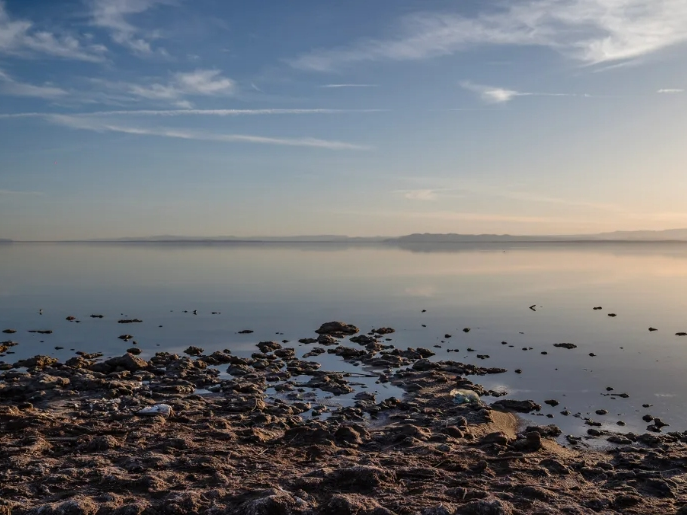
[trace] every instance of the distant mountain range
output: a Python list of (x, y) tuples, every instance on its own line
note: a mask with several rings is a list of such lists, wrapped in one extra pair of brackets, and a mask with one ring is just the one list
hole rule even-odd
[(687, 241), (687, 229), (673, 229), (660, 231), (619, 231), (594, 234), (572, 235), (543, 235), (539, 236), (523, 235), (510, 235), (482, 234), (478, 235), (460, 234), (433, 234), (429, 233), (408, 235), (390, 240), (402, 243), (439, 243), (444, 242), (448, 243), (465, 242), (536, 242), (557, 241), (561, 242), (568, 241)]
[[(192, 236), (162, 235), (146, 237), (132, 237), (80, 240), (70, 240), (76, 242), (164, 243), (184, 242), (193, 243), (241, 242), (324, 243), (383, 243), (387, 244), (460, 243), (537, 242), (574, 242), (619, 241), (652, 242), (661, 241), (687, 241), (687, 228), (656, 231), (620, 231), (592, 234), (566, 235), (520, 235), (498, 234), (455, 234), (417, 233), (399, 237), (353, 237), (337, 235), (271, 236), (242, 237), (230, 236)], [(0, 243), (12, 243), (13, 240), (0, 238)]]

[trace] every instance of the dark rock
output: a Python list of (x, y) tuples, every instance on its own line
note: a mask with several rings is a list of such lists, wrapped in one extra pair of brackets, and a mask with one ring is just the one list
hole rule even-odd
[(490, 498), (488, 499), (482, 499), (473, 501), (463, 505), (455, 512), (455, 515), (513, 515), (513, 507), (509, 502), (494, 498)]
[(145, 360), (128, 353), (120, 357), (112, 358), (104, 362), (104, 364), (114, 370), (121, 368), (132, 372), (145, 369), (149, 366)]
[(136, 347), (132, 347), (132, 348), (127, 349), (127, 353), (134, 355), (139, 355), (142, 353), (141, 349)]
[(246, 329), (238, 332), (238, 334), (250, 334), (254, 332), (255, 331), (251, 330)]
[(351, 324), (347, 324), (342, 322), (336, 321), (324, 323), (315, 332), (321, 335), (327, 334), (328, 335), (351, 335), (355, 334), (359, 332), (359, 328)]
[(357, 445), (361, 445), (370, 439), (370, 434), (362, 425), (354, 424), (353, 425), (341, 426), (337, 429), (333, 436), (338, 443), (344, 443)]
[(184, 350), (184, 353), (189, 355), (192, 356), (199, 356), (203, 354), (204, 350), (204, 349), (201, 348), (196, 346), (189, 346), (188, 348)]
[(119, 322), (117, 323), (122, 324), (140, 323), (144, 322), (143, 321), (139, 319), (121, 319), (117, 321)]
[(257, 344), (257, 346), (263, 354), (264, 353), (268, 353), (282, 348), (282, 345), (280, 343), (273, 341), (265, 341)]
[(570, 343), (558, 343), (553, 345), (555, 346), (553, 347), (569, 349), (573, 349), (577, 348), (577, 345)]
[(370, 497), (354, 494), (335, 494), (329, 500), (320, 513), (330, 515), (394, 515), (394, 513), (383, 507), (375, 500)]
[(559, 403), (558, 401), (553, 399), (548, 399), (550, 400), (545, 400), (544, 403), (550, 406), (554, 407), (558, 405), (559, 405)]
[(516, 400), (508, 399), (503, 399), (492, 403), (491, 407), (497, 408), (524, 413), (529, 413), (533, 411), (540, 411), (542, 406), (538, 404), (531, 400), (520, 401)]
[(328, 482), (334, 484), (338, 488), (352, 488), (358, 491), (372, 490), (380, 486), (384, 481), (393, 481), (394, 477), (392, 473), (377, 467), (359, 465), (354, 467), (342, 468), (332, 471), (326, 478)]
[(555, 474), (562, 475), (569, 475), (571, 472), (569, 468), (559, 461), (554, 459), (545, 459), (540, 461), (539, 465), (545, 468), (551, 472)]
[(510, 440), (506, 434), (500, 431), (498, 432), (494, 432), (486, 435), (480, 439), (480, 444), (495, 444), (504, 446), (508, 444)]
[(31, 368), (42, 369), (52, 366), (60, 362), (55, 358), (47, 356), (38, 355), (28, 359), (22, 360), (14, 364), (14, 368), (19, 368), (23, 367), (31, 369)]
[(528, 426), (525, 431), (526, 433), (531, 432), (535, 432), (539, 433), (542, 437), (555, 438), (563, 434), (560, 428), (554, 424), (539, 426)]

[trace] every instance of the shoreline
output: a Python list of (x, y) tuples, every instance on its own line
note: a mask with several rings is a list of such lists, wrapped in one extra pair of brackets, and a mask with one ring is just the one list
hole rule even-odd
[[(504, 371), (449, 361), (430, 362), (428, 349), (396, 349), (381, 337), (394, 330), (385, 328), (351, 338), (355, 348), (340, 340), (359, 331), (349, 324), (331, 323), (321, 326), (318, 338), (308, 339), (344, 360), (356, 360), (375, 370), (380, 382), (387, 382), (405, 391), (404, 398), (378, 399), (362, 390), (355, 395), (356, 405), (332, 409), (302, 394), (311, 389), (335, 395), (352, 392), (348, 373), (322, 371), (318, 362), (296, 358), (295, 349), (276, 342), (260, 342), (251, 358), (240, 358), (226, 351), (209, 354), (190, 346), (185, 357), (162, 352), (145, 361), (130, 353), (101, 362), (98, 355), (82, 355), (62, 363), (45, 355), (20, 361), (0, 373), (0, 514), (69, 515), (238, 514), (446, 515), (543, 513), (687, 514), (687, 432), (625, 434), (607, 449), (594, 450), (561, 446), (555, 439), (561, 432), (554, 424), (521, 428), (515, 413), (538, 410), (534, 401), (501, 400), (468, 378)], [(457, 388), (470, 390), (482, 397), (479, 405), (455, 404), (449, 392)], [(232, 379), (221, 379), (217, 366), (227, 366)], [(614, 434), (592, 429), (600, 437)], [(312, 349), (309, 358), (323, 353)]]

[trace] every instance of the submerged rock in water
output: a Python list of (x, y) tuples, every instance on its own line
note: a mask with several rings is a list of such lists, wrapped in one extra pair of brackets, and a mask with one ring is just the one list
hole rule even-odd
[(533, 411), (541, 411), (541, 406), (532, 400), (526, 400), (522, 401), (509, 399), (505, 399), (499, 400), (490, 405), (495, 408), (501, 408), (507, 410), (514, 411), (522, 413), (529, 413)]
[(577, 345), (570, 343), (557, 343), (553, 345), (555, 346), (553, 347), (569, 349), (573, 349), (577, 348)]

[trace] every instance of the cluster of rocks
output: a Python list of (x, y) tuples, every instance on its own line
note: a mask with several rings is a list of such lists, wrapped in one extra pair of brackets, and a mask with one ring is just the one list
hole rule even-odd
[[(373, 393), (358, 392), (353, 405), (334, 409), (305, 395), (310, 387), (337, 395), (352, 392), (348, 373), (322, 371), (319, 363), (297, 358), (296, 351), (277, 342), (260, 342), (250, 358), (236, 356), (227, 350), (205, 354), (202, 348), (190, 346), (185, 357), (161, 351), (147, 361), (130, 353), (108, 359), (83, 353), (62, 363), (46, 355), (13, 363), (0, 377), (0, 514), (63, 515), (233, 514), (240, 515), (408, 515), (589, 514), (593, 513), (684, 514), (681, 503), (687, 500), (687, 434), (679, 432), (628, 437), (606, 451), (565, 449), (554, 440), (562, 434), (555, 425), (519, 428), (514, 412), (538, 411), (542, 407), (532, 401), (499, 400), (490, 404), (455, 404), (450, 393), (455, 388), (472, 390), (483, 398), (494, 395), (466, 377), (505, 372), (452, 361), (433, 362), (428, 349), (397, 349), (380, 343), (378, 337), (391, 333), (386, 327), (361, 336), (353, 325), (334, 323), (321, 327), (318, 334), (339, 340), (352, 335), (359, 348), (342, 346), (318, 350), (369, 365), (380, 380), (405, 390), (404, 398), (377, 399)], [(222, 379), (217, 366), (228, 366), (231, 379)], [(279, 395), (267, 395), (272, 387)]]

